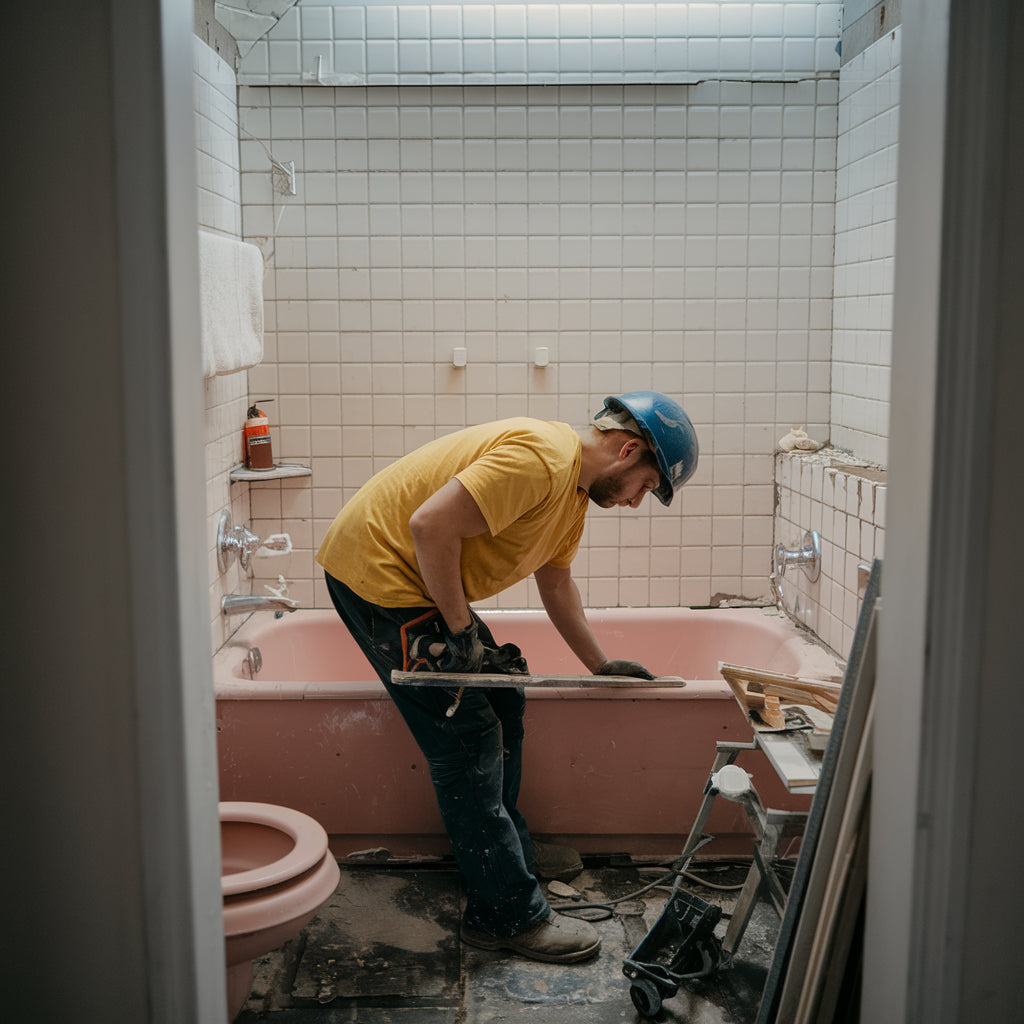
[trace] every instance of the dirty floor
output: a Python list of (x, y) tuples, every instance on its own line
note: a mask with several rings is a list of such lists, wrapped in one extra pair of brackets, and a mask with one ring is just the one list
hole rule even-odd
[[(580, 965), (545, 965), (505, 954), (477, 950), (459, 943), (458, 926), (462, 897), (458, 873), (452, 864), (401, 866), (345, 866), (335, 895), (298, 938), (255, 963), (253, 989), (235, 1024), (551, 1024), (634, 1024), (648, 1020), (636, 1011), (622, 967), (661, 916), (669, 891), (655, 888), (637, 897), (631, 896), (663, 874), (663, 869), (597, 860), (571, 883), (586, 903), (632, 897), (613, 906), (613, 915), (595, 923), (603, 938), (599, 957)], [(756, 1020), (760, 994), (770, 963), (779, 920), (769, 905), (758, 903), (732, 964), (699, 981), (684, 982), (675, 995), (664, 995), (662, 1008), (653, 1020), (659, 1024), (748, 1024)], [(747, 870), (744, 866), (701, 864), (693, 870), (717, 885), (740, 886)], [(709, 889), (686, 879), (685, 890), (730, 912), (739, 889)], [(548, 895), (552, 901), (567, 902), (567, 896)], [(715, 931), (724, 935), (725, 916)]]

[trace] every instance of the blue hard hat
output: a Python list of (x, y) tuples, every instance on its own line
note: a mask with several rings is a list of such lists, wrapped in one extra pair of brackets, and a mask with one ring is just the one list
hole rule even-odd
[(697, 436), (689, 417), (677, 402), (663, 394), (652, 391), (636, 391), (617, 396), (610, 396), (605, 399), (605, 408), (594, 417), (598, 419), (610, 413), (628, 413), (640, 428), (644, 436), (656, 455), (661, 475), (661, 483), (653, 492), (663, 505), (670, 506), (675, 489), (683, 485), (696, 469), (699, 451)]

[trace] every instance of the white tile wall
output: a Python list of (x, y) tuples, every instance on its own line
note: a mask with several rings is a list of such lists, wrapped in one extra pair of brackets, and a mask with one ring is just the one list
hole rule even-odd
[(839, 130), (837, 156), (834, 325), (833, 329), (831, 441), (834, 445), (880, 465), (887, 464), (895, 219), (897, 167), (899, 71), (901, 32), (898, 27), (846, 64), (840, 76)]
[(884, 557), (886, 476), (891, 340), (892, 269), (894, 240), (899, 59), (901, 30), (897, 28), (843, 66), (840, 76), (839, 125), (837, 164), (835, 280), (832, 373), (831, 449), (812, 455), (778, 455), (776, 465), (777, 494), (776, 543), (797, 547), (806, 529), (818, 529), (822, 543), (821, 579), (812, 584), (799, 570), (782, 582), (787, 610), (815, 632), (842, 657), (850, 650), (860, 606), (857, 566)]
[[(288, 530), (297, 548), (288, 558), (258, 560), (255, 586), (283, 571), (300, 601), (326, 605), (312, 554), (337, 506), (375, 470), (413, 445), (462, 424), (521, 412), (581, 421), (606, 393), (651, 386), (682, 395), (702, 434), (702, 467), (676, 507), (626, 515), (594, 511), (576, 567), (587, 604), (705, 604), (736, 594), (764, 600), (773, 539), (793, 544), (810, 524), (821, 530), (828, 554), (822, 583), (800, 591), (798, 612), (838, 653), (846, 653), (856, 618), (856, 563), (882, 553), (885, 486), (867, 470), (826, 467), (823, 460), (884, 462), (885, 420), (855, 420), (855, 402), (885, 403), (888, 313), (872, 301), (886, 289), (850, 292), (856, 282), (875, 282), (889, 258), (899, 33), (845, 68), (840, 79), (789, 85), (723, 82), (694, 87), (240, 89), (243, 127), (298, 169), (298, 196), (276, 192), (263, 146), (243, 136), (240, 189), (230, 154), (237, 143), (230, 72), (211, 51), (196, 53), (197, 156), (203, 224), (234, 235), (261, 242), (274, 270), (267, 282), (267, 361), (244, 387), (245, 373), (207, 382), (212, 631), (215, 647), (223, 637), (219, 594), (250, 583), (218, 576), (211, 545), (218, 511), (230, 501), (237, 519), (249, 522), (260, 535)], [(270, 408), (277, 457), (312, 464), (312, 479), (228, 486), (226, 469), (237, 460), (238, 434), (248, 397), (278, 399)], [(775, 438), (795, 423), (825, 438), (857, 452), (772, 458)], [(837, 115), (841, 128), (838, 237), (834, 238)], [(496, 604), (537, 604), (525, 583)], [(832, 272), (836, 283), (837, 362), (832, 364)], [(755, 18), (788, 17), (778, 5), (758, 4)], [(831, 378), (843, 378), (836, 412), (828, 411)], [(548, 348), (552, 363), (544, 370), (532, 366), (535, 348)], [(873, 218), (868, 247), (861, 229), (869, 194)], [(466, 369), (450, 366), (454, 347), (468, 349)]]
[[(241, 237), (241, 204), (238, 138), (237, 89), (233, 70), (216, 52), (196, 37), (193, 41), (194, 122), (200, 226), (234, 237)], [(219, 612), (222, 594), (245, 592), (251, 581), (241, 579), (237, 561), (222, 576), (216, 558), (215, 541), (220, 512), (224, 508), (231, 508), (234, 521), (244, 523), (249, 520), (249, 495), (246, 487), (229, 483), (228, 470), (240, 460), (241, 428), (247, 407), (248, 385), (246, 372), (205, 379), (206, 452), (208, 566), (211, 638), (212, 651), (217, 649), (238, 624), (238, 620), (225, 620)]]
[(719, 79), (790, 81), (836, 72), (842, 4), (812, 0), (781, 0), (771, 3), (736, 0), (652, 3), (635, 2), (485, 3), (350, 2), (346, 0), (301, 0), (244, 57), (238, 74), (240, 84), (430, 85), (692, 83), (712, 75)]
[(821, 540), (821, 572), (818, 580), (812, 583), (800, 569), (790, 569), (781, 580), (785, 610), (809, 628), (842, 657), (846, 657), (851, 646), (863, 592), (858, 579), (858, 564), (870, 565), (875, 557), (884, 558), (886, 483), (884, 470), (858, 463), (856, 459), (834, 449), (811, 454), (777, 455), (776, 468), (778, 488), (777, 542), (791, 549), (799, 549), (806, 530), (818, 530)]
[(237, 238), (241, 237), (241, 204), (238, 142), (237, 86), (235, 72), (215, 51), (196, 37), (193, 46), (193, 99), (198, 196), (200, 224), (204, 227)]
[[(795, 422), (820, 436), (827, 432), (837, 82), (811, 80), (794, 84), (718, 82), (694, 86), (307, 88), (241, 88), (241, 123), (281, 161), (296, 161), (298, 195), (275, 193), (263, 144), (242, 138), (243, 234), (272, 254), (266, 306), (267, 361), (249, 374), (254, 397), (274, 397), (274, 449), (283, 460), (311, 462), (312, 481), (253, 484), (254, 519), (265, 531), (279, 532), (277, 501), (306, 502), (313, 522), (290, 520), (305, 542), (290, 566), (300, 587), (314, 583), (317, 603), (325, 606), (312, 553), (341, 503), (377, 469), (421, 442), (472, 422), (524, 413), (582, 424), (609, 394), (652, 386), (680, 396), (701, 433), (702, 465), (674, 508), (594, 515), (577, 569), (588, 604), (707, 604), (734, 597), (765, 600), (772, 527), (773, 442)], [(537, 604), (526, 583), (494, 603)], [(453, 349), (466, 348), (467, 367), (452, 367)], [(551, 364), (535, 368), (535, 349), (547, 348)]]

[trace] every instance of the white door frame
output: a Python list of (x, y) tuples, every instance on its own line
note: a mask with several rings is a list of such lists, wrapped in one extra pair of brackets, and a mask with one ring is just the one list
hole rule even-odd
[(1022, 632), (1020, 451), (1021, 324), (1024, 320), (1024, 225), (1021, 200), (1014, 192), (1022, 161), (1022, 76), (1010, 43), (1023, 44), (1020, 5), (1012, 0), (904, 0), (888, 514), (880, 639), (862, 1018), (866, 1021), (1009, 1020), (1020, 1014), (1015, 975), (1020, 967), (1022, 887), (1015, 882), (1020, 853), (1019, 801), (1014, 792), (1014, 704), (1021, 675), (1013, 669)]

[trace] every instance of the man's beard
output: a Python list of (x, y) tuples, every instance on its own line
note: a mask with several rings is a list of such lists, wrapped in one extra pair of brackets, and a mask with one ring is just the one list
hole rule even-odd
[(605, 475), (594, 480), (588, 490), (589, 499), (601, 507), (608, 507), (615, 504), (617, 500), (619, 486), (617, 480), (611, 476)]

